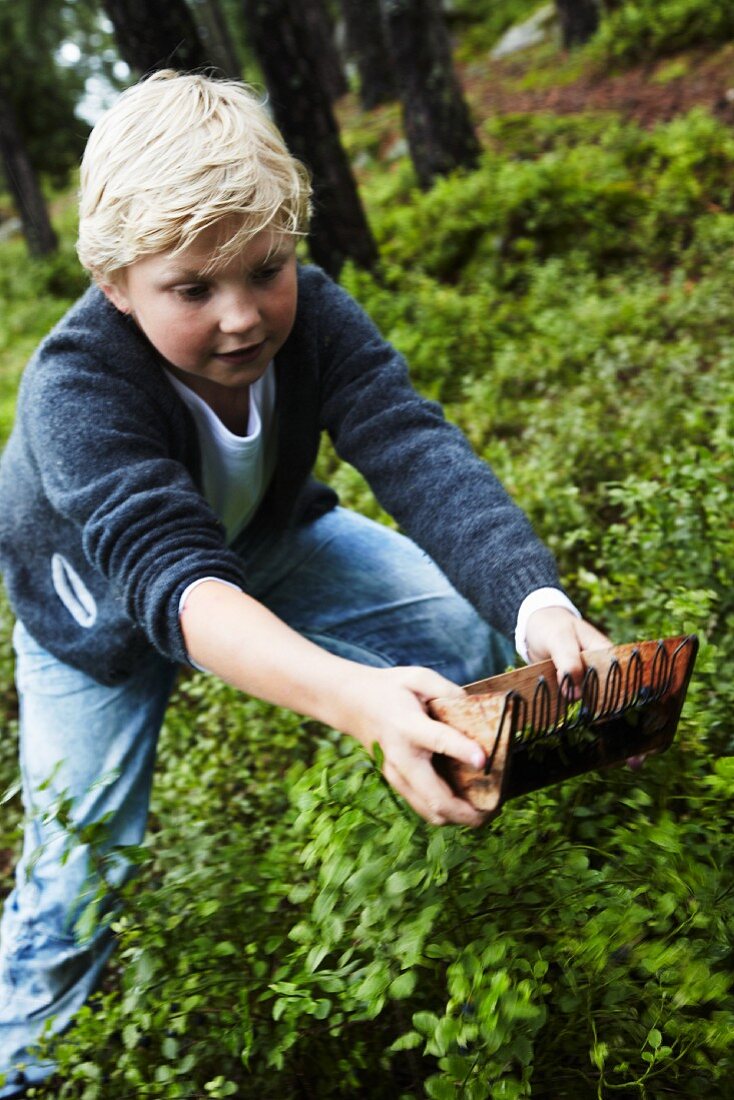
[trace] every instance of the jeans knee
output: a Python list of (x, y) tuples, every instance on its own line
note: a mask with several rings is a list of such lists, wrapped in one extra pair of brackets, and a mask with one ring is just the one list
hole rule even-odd
[(457, 595), (453, 599), (447, 600), (441, 615), (441, 629), (437, 636), (438, 652), (433, 667), (454, 682), (464, 684), (501, 673), (514, 663), (515, 657), (514, 647), (510, 640), (486, 623), (466, 600)]

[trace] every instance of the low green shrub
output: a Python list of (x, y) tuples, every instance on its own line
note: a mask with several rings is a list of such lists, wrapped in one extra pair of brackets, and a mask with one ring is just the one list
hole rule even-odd
[(620, 5), (616, 5), (604, 16), (599, 30), (593, 41), (593, 51), (604, 60), (628, 64), (647, 61), (696, 46), (719, 44), (734, 37), (734, 12), (727, 0), (625, 0)]
[[(644, 1096), (711, 1094), (724, 1100), (733, 1063), (729, 1038), (734, 1016), (729, 959), (731, 947), (731, 760), (709, 769), (691, 723), (685, 725), (676, 748), (640, 771), (588, 777), (508, 805), (496, 824), (480, 833), (428, 827), (397, 801), (365, 754), (325, 737), (306, 741), (292, 719), (230, 698), (231, 708), (208, 707), (206, 683), (195, 677), (193, 687), (203, 708), (196, 722), (168, 724), (163, 741), (163, 774), (156, 800), (155, 844), (124, 917), (118, 921), (120, 984), (85, 1013), (58, 1051), (66, 1080), (56, 1097), (152, 1096), (158, 1100), (195, 1095), (472, 1097), (599, 1096), (616, 1087)], [(292, 762), (276, 784), (274, 766), (307, 746), (314, 763)], [(268, 761), (247, 764), (257, 745), (268, 746)], [(197, 778), (191, 806), (186, 800), (188, 768)], [(172, 761), (183, 776), (168, 787)], [(246, 717), (247, 743), (237, 739)]]
[(497, 286), (504, 291), (523, 288), (527, 265), (574, 253), (582, 253), (585, 266), (602, 273), (640, 258), (665, 267), (676, 263), (689, 244), (698, 219), (712, 212), (730, 213), (734, 207), (734, 141), (730, 129), (699, 108), (648, 133), (632, 124), (610, 123), (607, 115), (558, 120), (547, 115), (506, 117), (489, 126), (490, 148), (483, 154), (479, 170), (442, 179), (427, 194), (410, 187), (408, 176), (397, 191), (392, 176), (387, 204), (383, 183), (366, 187), (373, 225), (385, 263), (396, 266), (396, 280), (405, 279), (405, 267), (451, 284)]

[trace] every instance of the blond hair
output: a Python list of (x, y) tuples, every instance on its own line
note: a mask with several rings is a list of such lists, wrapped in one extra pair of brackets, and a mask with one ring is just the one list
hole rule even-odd
[(264, 229), (291, 235), (303, 235), (307, 229), (311, 188), (307, 170), (290, 153), (254, 92), (242, 83), (163, 69), (126, 90), (93, 129), (82, 160), (77, 251), (82, 264), (99, 283), (112, 282), (118, 273), (141, 256), (164, 251), (180, 251), (192, 245), (201, 232), (217, 224), (228, 227), (215, 260), (233, 255)]

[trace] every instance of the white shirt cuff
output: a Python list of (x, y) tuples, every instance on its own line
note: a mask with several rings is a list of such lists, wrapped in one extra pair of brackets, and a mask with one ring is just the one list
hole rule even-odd
[(236, 590), (241, 591), (239, 586), (231, 582), (212, 576), (198, 578), (187, 586), (182, 593), (179, 602), (178, 610), (179, 616), (183, 613), (187, 601), (192, 591), (204, 582), (213, 581), (227, 586)]
[(516, 649), (524, 661), (529, 662), (526, 640), (527, 624), (530, 617), (537, 610), (552, 607), (559, 607), (567, 609), (581, 619), (581, 614), (566, 594), (557, 588), (549, 587), (543, 587), (533, 591), (524, 599), (519, 609), (515, 633), (515, 643)]

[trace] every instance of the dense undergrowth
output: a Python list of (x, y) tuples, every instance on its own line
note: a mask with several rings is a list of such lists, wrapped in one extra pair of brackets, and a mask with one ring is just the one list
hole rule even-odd
[[(109, 983), (57, 1050), (64, 1081), (52, 1090), (58, 1098), (295, 1097), (575, 1098), (733, 1096), (732, 886), (734, 646), (732, 413), (734, 408), (734, 135), (699, 111), (648, 133), (609, 117), (509, 117), (486, 123), (487, 148), (480, 169), (419, 194), (405, 162), (383, 172), (368, 157), (363, 189), (384, 262), (379, 278), (348, 270), (342, 279), (409, 358), (416, 387), (440, 399), (525, 508), (557, 554), (567, 585), (585, 612), (621, 641), (695, 631), (702, 643), (676, 745), (641, 769), (588, 776), (508, 804), (495, 824), (478, 833), (427, 827), (393, 797), (368, 758), (329, 731), (241, 696), (197, 673), (181, 680), (163, 731), (148, 847), (117, 929), (121, 942)], [(12, 244), (0, 249), (2, 429), (8, 430), (14, 385), (28, 350), (80, 286), (71, 254), (31, 268)], [(15, 707), (5, 611), (0, 658), (4, 735), (0, 742), (0, 787), (13, 784)], [(325, 446), (320, 466), (349, 505), (381, 515), (362, 480)], [(18, 845), (19, 803), (11, 788), (0, 827), (0, 847)], [(354, 129), (349, 143), (370, 152), (375, 134)]]

